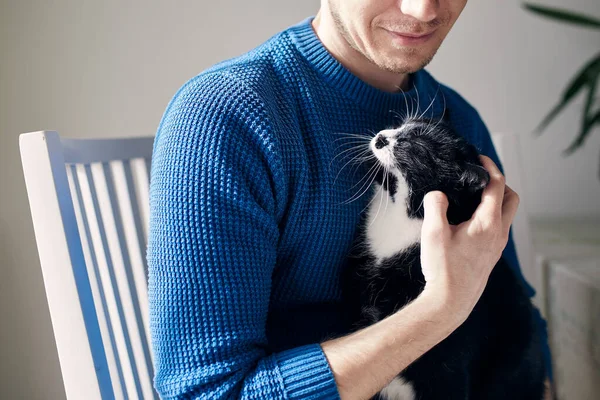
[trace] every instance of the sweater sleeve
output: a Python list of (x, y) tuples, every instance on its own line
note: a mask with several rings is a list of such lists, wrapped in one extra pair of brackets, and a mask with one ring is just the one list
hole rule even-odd
[[(500, 161), (491, 138), (489, 131), (479, 116), (477, 116), (478, 122), (477, 136), (481, 153), (491, 158), (504, 174), (503, 166)], [(534, 297), (536, 293), (535, 289), (528, 283), (522, 273), (518, 259), (511, 229), (509, 236), (509, 240), (503, 254), (503, 256), (516, 274), (522, 281), (530, 298)], [(548, 343), (547, 324), (541, 315), (540, 311), (534, 305), (534, 317), (537, 323), (538, 333), (544, 348), (544, 358), (546, 370), (548, 377), (552, 380), (552, 369), (550, 349)]]
[(266, 107), (256, 94), (228, 75), (214, 72), (200, 75), (184, 85), (169, 103), (157, 132), (152, 162), (150, 194), (150, 227), (147, 253), (149, 282), (150, 326), (155, 362), (154, 386), (163, 399), (231, 398), (256, 399), (338, 399), (339, 395), (333, 375), (320, 344), (314, 343), (276, 353), (269, 353), (265, 329), (271, 290), (271, 276), (276, 262), (279, 233), (277, 220), (282, 208), (277, 201), (285, 184), (281, 164), (274, 146)]

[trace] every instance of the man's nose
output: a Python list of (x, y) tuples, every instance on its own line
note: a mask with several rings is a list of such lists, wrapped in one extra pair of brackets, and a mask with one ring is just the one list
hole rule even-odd
[(439, 6), (439, 0), (401, 0), (401, 4), (400, 7), (403, 14), (411, 16), (416, 19), (423, 22), (428, 22), (433, 20), (437, 17)]

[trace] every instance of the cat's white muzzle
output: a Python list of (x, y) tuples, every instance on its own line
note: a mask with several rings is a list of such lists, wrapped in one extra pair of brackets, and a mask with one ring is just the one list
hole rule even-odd
[[(384, 130), (379, 133), (372, 139), (370, 143), (370, 147), (374, 154), (383, 166), (389, 169), (395, 167), (395, 160), (394, 156), (393, 151), (396, 141), (395, 136), (396, 132), (392, 130)], [(380, 144), (378, 147), (377, 142), (382, 143), (379, 139), (384, 136), (386, 144), (382, 146)]]

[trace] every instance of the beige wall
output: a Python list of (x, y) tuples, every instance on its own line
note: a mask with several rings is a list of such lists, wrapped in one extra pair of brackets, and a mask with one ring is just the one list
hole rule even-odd
[[(600, 31), (580, 28), (543, 19), (523, 10), (520, 1), (471, 1), (429, 68), (436, 77), (452, 86), (476, 106), (492, 132), (517, 132), (521, 135), (525, 182), (528, 188), (525, 192), (529, 212), (537, 217), (572, 214), (579, 215), (600, 214), (600, 132), (597, 128), (584, 149), (565, 159), (560, 153), (571, 143), (579, 129), (583, 97), (579, 97), (549, 128), (540, 138), (530, 134), (558, 99), (564, 87), (578, 69), (600, 51)], [(570, 9), (600, 18), (600, 0), (530, 0), (535, 3)]]
[[(222, 0), (217, 2), (203, 0), (153, 1), (94, 1), (0, 0), (0, 398), (59, 399), (64, 397), (29, 212), (18, 152), (18, 133), (43, 129), (57, 129), (63, 136), (88, 137), (154, 134), (167, 102), (182, 83), (213, 63), (239, 54), (262, 42), (273, 34), (315, 12), (320, 1), (265, 0), (251, 1)], [(538, 20), (521, 11), (516, 2), (472, 1), (430, 68), (434, 75), (455, 88), (477, 106), (492, 131), (522, 131), (529, 189), (526, 194), (535, 214), (600, 212), (600, 184), (597, 179), (599, 135), (591, 139), (587, 149), (565, 161), (558, 154), (572, 136), (579, 120), (577, 110), (570, 110), (539, 140), (528, 134), (556, 99), (565, 81), (585, 59), (597, 51), (598, 34)], [(597, 0), (578, 0), (571, 2), (574, 7), (600, 16)]]

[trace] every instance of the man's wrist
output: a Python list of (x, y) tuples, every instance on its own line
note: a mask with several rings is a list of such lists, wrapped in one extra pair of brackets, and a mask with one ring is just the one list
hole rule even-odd
[(452, 326), (456, 329), (459, 326), (465, 321), (473, 307), (468, 304), (462, 304), (452, 297), (447, 289), (430, 286), (426, 285), (425, 289), (415, 300), (429, 317), (439, 323)]

